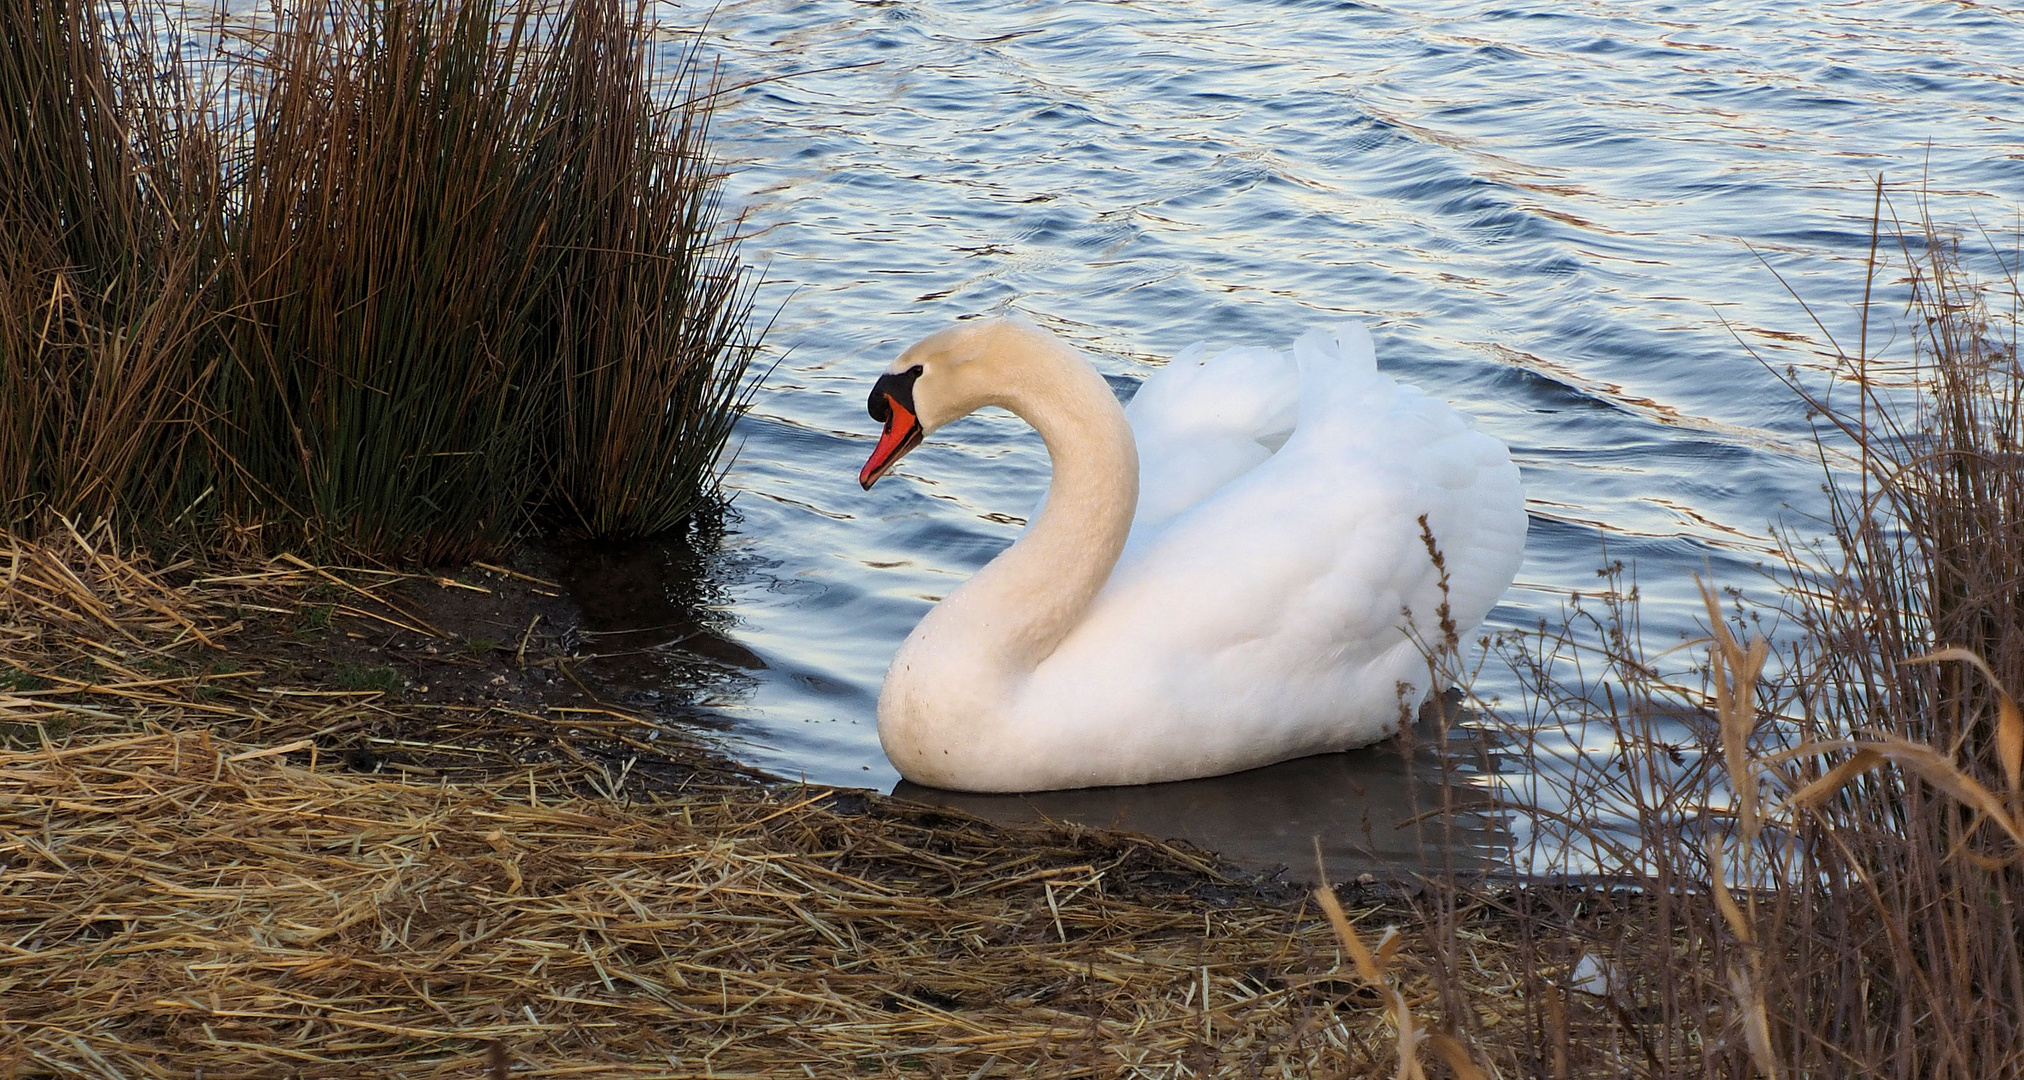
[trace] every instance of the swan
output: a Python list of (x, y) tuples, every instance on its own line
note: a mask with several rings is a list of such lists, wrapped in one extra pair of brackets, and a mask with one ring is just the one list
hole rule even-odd
[(1291, 348), (1187, 349), (1145, 381), (1127, 409), (1077, 350), (1021, 316), (961, 321), (906, 348), (872, 386), (867, 411), (885, 426), (858, 479), (866, 490), (936, 429), (986, 406), (1002, 406), (1038, 430), (1052, 462), (1051, 486), (1023, 536), (930, 610), (895, 653), (878, 700), (878, 733), (886, 755), (908, 781), (939, 788), (991, 793), (1137, 784), (1219, 775), (1383, 739), (1422, 701), (1431, 678), (1420, 642), (1440, 640), (1441, 583), (1421, 526), (1432, 533), (1446, 568), (1448, 613), (1458, 635), (1473, 631), (1515, 577), (1528, 524), (1519, 473), (1502, 442), (1472, 429), (1450, 406), (1378, 372), (1370, 334), (1355, 323), (1306, 333)]

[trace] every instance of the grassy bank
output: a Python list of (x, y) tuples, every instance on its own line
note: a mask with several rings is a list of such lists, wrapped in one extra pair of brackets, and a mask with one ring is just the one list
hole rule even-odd
[(1346, 1060), (1345, 1043), (1378, 1040), (1352, 986), (1334, 972), (1327, 927), (1265, 903), (1219, 903), (1174, 888), (1213, 877), (1153, 845), (1101, 837), (991, 830), (858, 796), (789, 789), (701, 793), (631, 806), (558, 794), (537, 775), (436, 787), (284, 761), (273, 749), (181, 732), (84, 741), (69, 748), (0, 754), (9, 876), (34, 892), (11, 897), (0, 983), (9, 1019), (0, 1054), (14, 1075), (484, 1075), (496, 1053), (503, 1075), (717, 1076), (1033, 1075), (1253, 1075)]
[(617, 538), (665, 531), (710, 499), (756, 341), (750, 328), (751, 280), (737, 259), (706, 146), (714, 83), (695, 52), (672, 72), (655, 63), (645, 9), (617, 0), (350, 0), (282, 5), (272, 24), (250, 31), (214, 16), (223, 50), (213, 59), (164, 48), (165, 15), (139, 2), (102, 11), (81, 0), (0, 0), (0, 399), (0, 523), (27, 535), (49, 535), (62, 522), (116, 521), (128, 540), (255, 551), (300, 550), (394, 562), (458, 562), (494, 553), (535, 527)]

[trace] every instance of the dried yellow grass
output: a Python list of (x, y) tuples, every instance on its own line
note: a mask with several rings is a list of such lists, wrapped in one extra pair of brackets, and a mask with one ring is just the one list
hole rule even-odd
[[(624, 713), (405, 705), (378, 694), (284, 685), (228, 650), (249, 621), (289, 617), (306, 589), (338, 582), (359, 616), (419, 624), (388, 592), (398, 575), (332, 571), (285, 560), (221, 570), (186, 564), (159, 571), (97, 533), (77, 532), (55, 544), (0, 539), (0, 676), (0, 814), (0, 1075), (124, 1077), (517, 1076), (1319, 1076), (1393, 1072), (1401, 1039), (1391, 1014), (1432, 1000), (1426, 980), (1389, 973), (1383, 993), (1361, 981), (1326, 921), (1222, 876), (1203, 856), (1143, 838), (1068, 828), (997, 829), (952, 813), (850, 791), (713, 782), (625, 789), (590, 743), (664, 754), (670, 741)], [(348, 772), (337, 746), (398, 720), (471, 740), (424, 747), (435, 766), (399, 775)], [(529, 764), (499, 750), (514, 732), (567, 750)]]
[(1378, 1015), (1343, 990), (1327, 925), (1272, 906), (1136, 894), (1162, 861), (1157, 850), (1125, 842), (1104, 846), (927, 826), (797, 789), (622, 809), (595, 799), (543, 800), (539, 783), (431, 787), (290, 765), (275, 749), (225, 741), (199, 731), (101, 737), (0, 754), (0, 892), (0, 998), (9, 1019), (0, 1058), (12, 1071), (115, 1076), (325, 1074), (472, 1075), (491, 1041), (505, 1045), (517, 1075), (729, 1076), (878, 1074), (927, 1068), (968, 1076), (1302, 1075), (1345, 1052)]
[(695, 745), (664, 738), (656, 724), (618, 709), (561, 705), (530, 711), (501, 703), (485, 705), (393, 701), (386, 692), (291, 684), (265, 669), (263, 659), (227, 648), (251, 620), (276, 619), (285, 624), (303, 610), (310, 590), (322, 590), (321, 610), (373, 627), (438, 638), (446, 636), (400, 601), (397, 590), (416, 581), (466, 589), (474, 587), (425, 574), (315, 566), (287, 553), (259, 562), (203, 566), (191, 559), (161, 568), (117, 546), (108, 530), (71, 530), (55, 541), (29, 542), (0, 530), (0, 742), (67, 732), (82, 724), (97, 730), (209, 726), (242, 739), (369, 752), (386, 767), (424, 775), (520, 768), (531, 759), (568, 764), (579, 774), (566, 782), (618, 794), (613, 765), (643, 758), (675, 771), (733, 775), (741, 770)]

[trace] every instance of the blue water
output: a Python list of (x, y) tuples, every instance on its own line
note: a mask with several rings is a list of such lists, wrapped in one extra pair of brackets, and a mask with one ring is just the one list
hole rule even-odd
[[(776, 366), (739, 432), (729, 531), (707, 565), (712, 616), (735, 652), (702, 659), (678, 645), (656, 654), (747, 759), (788, 777), (888, 788), (897, 780), (874, 737), (874, 699), (889, 654), (930, 604), (1012, 541), (1047, 480), (1039, 439), (1005, 414), (952, 424), (869, 494), (854, 479), (876, 430), (863, 411), (867, 385), (901, 347), (965, 314), (1014, 308), (1070, 337), (1114, 381), (1137, 380), (1190, 342), (1285, 344), (1308, 325), (1351, 317), (1373, 325), (1382, 365), (1457, 405), (1512, 448), (1532, 500), (1529, 557), (1489, 628), (1521, 631), (1558, 617), (1570, 593), (1595, 590), (1604, 557), (1635, 562), (1648, 642), (1693, 635), (1701, 609), (1692, 574), (1768, 595), (1775, 522), (1815, 535), (1823, 474), (1806, 408), (1765, 365), (1822, 386), (1834, 335), (1854, 347), (1875, 176), (1885, 175), (1900, 213), (1915, 214), (1920, 187), (1938, 220), (2012, 231), (2024, 199), (2024, 14), (1972, 3), (1119, 3), (751, 0), (664, 6), (672, 26), (714, 9), (707, 38), (733, 91), (716, 123), (732, 202), (748, 213), (747, 258), (764, 268)], [(1238, 801), (1149, 827), (1239, 848), (1251, 842), (1208, 821), (1307, 814), (1256, 802)], [(1493, 660), (1475, 684), (1480, 695), (1514, 701), (1519, 687)], [(1130, 807), (1104, 797), (1058, 811), (1134, 823)], [(1338, 818), (1342, 778), (1328, 766), (1314, 796)]]

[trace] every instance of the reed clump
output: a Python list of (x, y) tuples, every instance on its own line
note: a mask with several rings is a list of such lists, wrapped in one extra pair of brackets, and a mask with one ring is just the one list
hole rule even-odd
[(174, 71), (159, 71), (150, 55), (123, 47), (137, 28), (80, 0), (5, 0), (0, 3), (0, 521), (51, 524), (59, 514), (93, 521), (119, 513), (167, 523), (204, 467), (195, 427), (206, 414), (200, 389), (218, 371), (219, 355), (203, 346), (210, 325), (220, 153), (206, 120), (183, 109)]
[(1432, 936), (1452, 941), (1470, 924), (1495, 927), (1496, 945), (1463, 950), (1512, 972), (1518, 1023), (1487, 1030), (1479, 996), (1456, 979), (1443, 980), (1442, 1023), (1504, 1076), (2024, 1077), (2024, 789), (2024, 722), (2015, 697), (2024, 684), (2024, 386), (2017, 348), (2019, 289), (2014, 275), (1980, 282), (1965, 271), (1958, 243), (1929, 224), (1905, 229), (1889, 213), (1879, 184), (1877, 248), (1869, 273), (1905, 287), (1899, 357), (1878, 356), (1891, 310), (1875, 299), (1830, 391), (1808, 393), (1823, 427), (1823, 459), (1845, 452), (1849, 469), (1831, 472), (1831, 540), (1823, 547), (1792, 545), (1785, 604), (1769, 609), (1706, 589), (1709, 634), (1698, 653), (1647, 650), (1639, 638), (1634, 581), (1613, 567), (1603, 601), (1573, 610), (1564, 628), (1510, 648), (1536, 709), (1599, 750), (1566, 755), (1547, 746), (1535, 724), (1512, 724), (1520, 756), (1544, 777), (1526, 808), (1538, 829), (1507, 883), (1436, 882)]
[(558, 527), (605, 538), (652, 534), (676, 525), (714, 496), (722, 447), (741, 408), (758, 331), (750, 325), (753, 280), (739, 261), (706, 142), (715, 86), (694, 47), (673, 70), (654, 63), (648, 9), (618, 0), (348, 0), (284, 5), (259, 33), (233, 35), (210, 60), (161, 49), (162, 15), (150, 9), (7, 0), (0, 77), (0, 168), (9, 248), (0, 254), (0, 508), (9, 527), (45, 533), (59, 520), (118, 519), (126, 537), (363, 555), (379, 561), (457, 562), (492, 552), (533, 528)]

